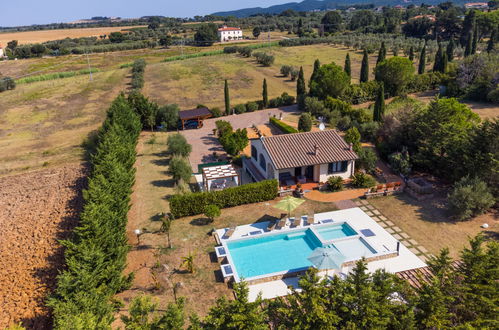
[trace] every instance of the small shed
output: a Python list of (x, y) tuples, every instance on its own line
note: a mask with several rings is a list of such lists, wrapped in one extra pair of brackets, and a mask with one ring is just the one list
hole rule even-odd
[(220, 190), (231, 187), (239, 186), (241, 181), (238, 173), (235, 169), (230, 163), (226, 165), (219, 165), (210, 167), (206, 167), (202, 169), (203, 184), (205, 191), (216, 190)]
[(181, 122), (182, 126), (182, 130), (183, 128), (184, 130), (186, 121), (191, 120), (196, 120), (198, 123), (198, 127), (202, 127), (204, 118), (205, 119), (212, 118), (212, 114), (208, 108), (202, 107), (204, 108), (199, 108), (188, 110), (184, 110), (179, 112), (179, 118)]

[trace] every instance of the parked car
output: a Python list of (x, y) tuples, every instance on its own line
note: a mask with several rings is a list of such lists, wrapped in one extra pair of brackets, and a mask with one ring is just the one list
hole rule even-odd
[[(200, 128), (200, 127), (197, 120), (189, 120), (184, 123), (184, 129), (195, 129)], [(179, 129), (182, 129), (182, 126), (181, 121), (178, 126)]]

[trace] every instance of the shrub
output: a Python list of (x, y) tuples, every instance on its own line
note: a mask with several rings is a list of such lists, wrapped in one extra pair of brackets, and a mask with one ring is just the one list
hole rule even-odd
[(284, 106), (288, 106), (294, 104), (295, 100), (296, 99), (285, 92), (282, 95), (276, 98), (269, 100), (269, 104), (267, 105), (271, 108), (274, 108)]
[(326, 108), (324, 102), (315, 97), (306, 97), (305, 100), (305, 111), (316, 117), (320, 116), (324, 116), (326, 112)]
[(343, 131), (345, 131), (352, 127), (352, 121), (349, 116), (342, 116), (339, 120), (337, 124), (337, 128)]
[(378, 122), (371, 121), (360, 124), (358, 128), (362, 138), (365, 141), (374, 141), (377, 135), (377, 131), (379, 130), (380, 124), (379, 122)]
[(283, 65), (282, 67), (281, 65), (280, 72), (284, 77), (288, 77), (293, 69), (293, 67), (289, 65)]
[(359, 166), (365, 170), (366, 172), (371, 173), (376, 169), (376, 163), (378, 159), (378, 158), (375, 151), (374, 151), (370, 148), (362, 148), (358, 153), (359, 158), (357, 162), (358, 166)]
[(245, 47), (241, 47), (237, 49), (238, 53), (243, 56), (248, 57), (252, 56), (253, 49), (247, 46)]
[(258, 103), (254, 102), (249, 102), (247, 103), (246, 104), (246, 111), (249, 112), (253, 112), (259, 109), (259, 107)]
[(483, 213), (495, 204), (495, 200), (486, 183), (477, 178), (473, 178), (466, 176), (454, 184), (454, 186), (448, 197), (450, 210), (451, 210), (459, 221), (466, 220)]
[(290, 73), (290, 77), (292, 81), (296, 81), (297, 78), (299, 74), (299, 70), (295, 68), (293, 68)]
[(330, 176), (327, 181), (329, 190), (335, 192), (343, 190), (343, 180), (341, 177), (337, 176)]
[(298, 125), (298, 130), (302, 132), (308, 132), (311, 130), (312, 126), (312, 118), (310, 114), (308, 113), (304, 113), (300, 115)]
[(268, 67), (272, 65), (274, 63), (275, 59), (275, 57), (266, 53), (260, 52), (255, 52), (257, 53), (253, 53), (253, 55), (256, 59), (258, 63)]
[(220, 108), (216, 107), (212, 108), (211, 107), (210, 111), (213, 117), (216, 118), (223, 116), (223, 113)]
[(429, 90), (433, 90), (443, 83), (446, 79), (446, 75), (439, 72), (430, 72), (418, 75), (415, 75), (407, 85), (407, 92), (423, 92)]
[(182, 134), (178, 133), (170, 135), (169, 134), (167, 141), (167, 149), (169, 153), (175, 156), (188, 157), (192, 150), (192, 145), (188, 144), (186, 139)]
[(220, 208), (216, 205), (210, 204), (205, 207), (204, 214), (207, 218), (209, 218), (211, 222), (213, 222), (215, 218), (221, 215), (221, 213)]
[(7, 90), (11, 90), (15, 89), (16, 85), (15, 81), (12, 78), (8, 77), (3, 77), (5, 78), (0, 78), (0, 92), (6, 91)]
[(226, 46), (228, 47), (224, 47), (223, 52), (229, 54), (238, 52), (238, 48), (240, 47), (234, 46)]
[(276, 198), (278, 194), (278, 182), (275, 180), (268, 180), (225, 189), (220, 191), (193, 193), (182, 195), (175, 195), (170, 198), (170, 209), (172, 214), (177, 218), (200, 214), (204, 213), (205, 209), (207, 205), (215, 205), (222, 209), (235, 206), (266, 201)]
[(239, 104), (234, 107), (234, 110), (236, 114), (241, 114), (246, 112), (246, 106), (243, 104)]
[(288, 134), (293, 133), (298, 133), (298, 130), (297, 130), (293, 127), (285, 123), (274, 117), (271, 117), (270, 119), (270, 123), (277, 127), (279, 129), (284, 133)]
[(352, 127), (346, 131), (344, 138), (345, 141), (353, 145), (353, 149), (355, 152), (359, 152), (361, 148), (360, 138), (360, 134), (357, 128), (356, 127)]
[(393, 153), (388, 156), (388, 160), (391, 167), (395, 172), (400, 174), (407, 175), (411, 172), (411, 166), (409, 154), (405, 149), (401, 152), (397, 152)]
[(357, 172), (359, 173), (354, 174), (352, 178), (352, 184), (354, 187), (361, 188), (368, 188), (372, 187), (376, 185), (376, 180), (370, 175), (366, 174), (362, 172)]

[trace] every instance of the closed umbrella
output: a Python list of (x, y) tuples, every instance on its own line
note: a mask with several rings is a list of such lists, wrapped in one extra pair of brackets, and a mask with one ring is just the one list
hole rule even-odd
[(289, 212), (288, 213), (288, 218), (290, 214), (290, 213), (304, 202), (304, 200), (290, 196), (288, 196), (283, 199), (273, 206), (281, 210)]
[(321, 247), (315, 249), (307, 259), (319, 270), (326, 270), (326, 276), (328, 269), (341, 269), (341, 266), (346, 259), (344, 255), (334, 247), (327, 247), (325, 248)]

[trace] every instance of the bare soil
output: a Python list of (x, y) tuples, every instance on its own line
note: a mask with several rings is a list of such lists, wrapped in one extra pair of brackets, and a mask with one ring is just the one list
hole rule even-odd
[(32, 329), (51, 329), (51, 319), (45, 303), (47, 295), (55, 288), (57, 274), (63, 265), (63, 249), (57, 240), (66, 239), (77, 223), (82, 204), (81, 192), (86, 182), (86, 169), (80, 162), (61, 167), (19, 175), (0, 178), (0, 227), (2, 231), (0, 243), (0, 329), (21, 321), (24, 327)]

